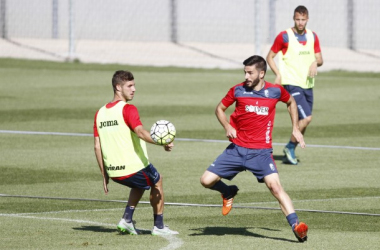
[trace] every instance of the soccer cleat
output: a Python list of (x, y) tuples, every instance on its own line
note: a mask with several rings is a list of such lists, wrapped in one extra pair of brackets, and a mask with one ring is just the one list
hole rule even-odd
[(308, 227), (305, 223), (301, 222), (300, 223), (295, 225), (293, 229), (293, 231), (295, 235), (299, 242), (303, 242), (307, 241), (307, 237)]
[(295, 155), (295, 150), (296, 149), (292, 148), (285, 147), (283, 151), (285, 155), (284, 159), (285, 157), (286, 159), (288, 161), (284, 161), (285, 159), (283, 161), (284, 163), (288, 163), (293, 165), (297, 165), (298, 163), (298, 161)]
[(136, 223), (134, 222), (132, 222), (128, 223), (125, 219), (121, 219), (117, 226), (117, 228), (120, 233), (124, 233), (132, 235), (136, 235), (140, 234), (140, 232), (139, 230), (135, 228), (134, 224)]
[(222, 212), (223, 216), (225, 216), (231, 211), (233, 203), (234, 198), (237, 194), (238, 190), (239, 190), (237, 186), (233, 185), (234, 186), (230, 186), (232, 190), (230, 195), (228, 197), (224, 197), (222, 194), (223, 203)]
[(151, 233), (153, 236), (162, 235), (174, 235), (179, 234), (179, 232), (168, 229), (170, 228), (166, 225), (165, 224), (164, 228), (160, 229), (155, 226), (154, 227)]

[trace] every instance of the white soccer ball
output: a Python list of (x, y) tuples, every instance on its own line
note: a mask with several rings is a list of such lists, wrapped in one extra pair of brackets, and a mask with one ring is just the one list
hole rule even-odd
[(160, 145), (166, 145), (170, 143), (174, 140), (176, 134), (176, 130), (173, 124), (170, 122), (166, 120), (159, 120), (152, 125), (150, 132), (151, 137), (155, 143), (159, 144)]

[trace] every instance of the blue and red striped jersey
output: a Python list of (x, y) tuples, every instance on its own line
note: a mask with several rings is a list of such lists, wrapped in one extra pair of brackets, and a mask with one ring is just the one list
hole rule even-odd
[(235, 103), (235, 109), (230, 118), (230, 123), (236, 130), (238, 138), (230, 139), (231, 142), (243, 147), (255, 149), (272, 148), (272, 134), (275, 116), (275, 108), (278, 101), (287, 102), (291, 95), (280, 85), (265, 82), (265, 86), (258, 92), (246, 87), (244, 82), (243, 82), (232, 87), (221, 101), (224, 106), (228, 107)]

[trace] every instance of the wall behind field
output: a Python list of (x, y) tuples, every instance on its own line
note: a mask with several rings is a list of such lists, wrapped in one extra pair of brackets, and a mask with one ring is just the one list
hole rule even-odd
[[(89, 41), (103, 41), (135, 43), (164, 43), (185, 44), (193, 46), (203, 44), (195, 48), (218, 57), (224, 57), (228, 56), (214, 49), (208, 50), (206, 44), (219, 46), (233, 44), (249, 44), (253, 47), (246, 53), (266, 54), (269, 46), (279, 32), (293, 26), (293, 12), (296, 6), (304, 5), (309, 9), (310, 17), (308, 27), (318, 34), (322, 48), (337, 48), (363, 52), (380, 59), (380, 15), (376, 13), (380, 6), (380, 1), (374, 0), (267, 0), (190, 0), (109, 0), (105, 1), (95, 0), (0, 0), (0, 34), (3, 39), (23, 43), (27, 42), (26, 46), (36, 46), (29, 39), (58, 40), (71, 42), (65, 50), (78, 51), (79, 45)], [(55, 51), (57, 53), (63, 56), (64, 53)], [(77, 52), (75, 57), (81, 57)]]

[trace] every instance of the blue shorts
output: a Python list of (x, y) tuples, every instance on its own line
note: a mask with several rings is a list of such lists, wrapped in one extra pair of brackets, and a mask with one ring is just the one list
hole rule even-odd
[(157, 183), (160, 179), (160, 175), (156, 169), (152, 164), (149, 164), (148, 166), (132, 175), (129, 175), (129, 177), (120, 177), (112, 178), (112, 180), (120, 184), (127, 186), (131, 188), (138, 188), (148, 190)]
[(312, 115), (313, 103), (313, 90), (312, 88), (308, 89), (304, 89), (300, 87), (297, 86), (287, 85), (282, 86), (292, 95), (295, 100), (297, 104), (299, 116), (299, 120), (305, 119), (307, 117)]
[(225, 179), (231, 180), (239, 173), (247, 170), (254, 174), (257, 179), (260, 183), (264, 182), (264, 177), (274, 173), (278, 173), (276, 165), (272, 155), (272, 149), (251, 149), (239, 146), (233, 143), (231, 143), (217, 159), (209, 166), (207, 170)]

